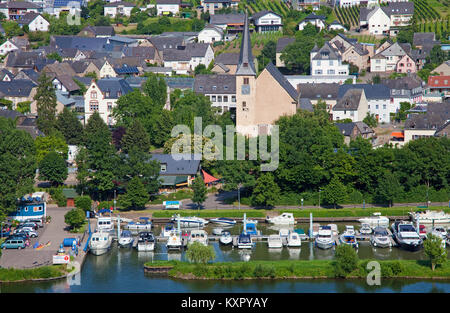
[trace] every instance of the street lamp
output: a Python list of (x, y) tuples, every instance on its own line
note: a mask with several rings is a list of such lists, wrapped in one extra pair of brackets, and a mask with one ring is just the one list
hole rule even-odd
[(320, 207), (320, 192), (322, 191), (319, 187), (319, 209)]
[(303, 203), (304, 199), (302, 197), (301, 199), (301, 207), (303, 210)]

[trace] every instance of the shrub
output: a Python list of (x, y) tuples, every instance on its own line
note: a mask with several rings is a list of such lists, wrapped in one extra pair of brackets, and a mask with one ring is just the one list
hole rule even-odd
[(354, 248), (349, 245), (343, 244), (337, 246), (335, 252), (335, 262), (333, 263), (334, 267), (335, 275), (337, 277), (345, 277), (358, 267), (358, 257), (356, 252)]
[(87, 211), (91, 209), (92, 200), (91, 199), (89, 196), (80, 196), (75, 198), (75, 204), (76, 208), (81, 209), (85, 211)]
[(62, 192), (62, 189), (60, 188), (51, 188), (50, 190), (50, 194), (53, 200), (57, 203), (58, 207), (62, 207), (66, 206), (67, 202), (67, 199)]
[(205, 246), (202, 244), (198, 242), (194, 242), (193, 244), (189, 245), (186, 255), (189, 260), (194, 263), (200, 263), (205, 264), (211, 260), (215, 259), (215, 254), (214, 250), (212, 246)]
[(75, 229), (81, 227), (85, 221), (85, 213), (82, 209), (75, 208), (66, 213), (64, 217), (65, 217), (65, 223), (71, 227), (73, 229)]

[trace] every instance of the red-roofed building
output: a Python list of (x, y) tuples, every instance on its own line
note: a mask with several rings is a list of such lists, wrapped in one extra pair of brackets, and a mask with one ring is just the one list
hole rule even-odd
[(428, 88), (430, 93), (436, 92), (440, 93), (443, 97), (449, 97), (450, 95), (450, 76), (429, 76), (428, 81)]

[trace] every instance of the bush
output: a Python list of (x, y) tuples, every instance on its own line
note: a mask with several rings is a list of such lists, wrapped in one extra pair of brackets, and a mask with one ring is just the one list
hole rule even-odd
[(85, 220), (85, 213), (82, 209), (75, 208), (66, 213), (64, 217), (65, 217), (65, 223), (71, 227), (73, 229), (79, 228), (80, 227), (84, 224)]
[(62, 189), (60, 188), (51, 188), (50, 190), (50, 194), (53, 200), (57, 203), (58, 207), (65, 207), (67, 203), (67, 199), (62, 192)]
[(354, 248), (349, 245), (343, 244), (337, 246), (335, 252), (335, 256), (334, 269), (336, 277), (341, 277), (345, 278), (353, 271), (358, 267), (358, 257), (356, 252)]
[(87, 211), (91, 209), (92, 201), (90, 197), (88, 196), (80, 196), (76, 198), (75, 199), (75, 204), (76, 208), (81, 209), (85, 211)]
[(212, 246), (205, 246), (202, 244), (198, 242), (194, 242), (194, 243), (188, 246), (188, 250), (186, 254), (187, 257), (191, 262), (196, 263), (200, 263), (205, 264), (211, 260), (215, 259), (215, 254), (214, 250)]

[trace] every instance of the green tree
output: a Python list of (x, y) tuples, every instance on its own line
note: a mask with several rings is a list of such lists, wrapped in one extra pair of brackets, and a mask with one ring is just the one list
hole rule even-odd
[(335, 260), (333, 264), (335, 275), (337, 277), (345, 278), (353, 271), (358, 268), (358, 256), (355, 250), (352, 246), (346, 244), (342, 244), (335, 247)]
[(165, 105), (167, 98), (167, 86), (164, 79), (155, 74), (151, 73), (147, 77), (147, 81), (143, 84), (142, 89), (145, 94), (152, 99), (154, 105), (156, 105), (161, 108)]
[(31, 101), (25, 101), (23, 102), (17, 103), (17, 111), (24, 114), (30, 112), (30, 107)]
[(402, 191), (401, 185), (400, 185), (396, 176), (387, 170), (379, 179), (378, 183), (377, 194), (377, 198), (378, 200), (389, 204), (389, 208), (393, 204), (394, 198), (399, 195)]
[(0, 179), (2, 188), (0, 188), (0, 218), (17, 209), (17, 199), (33, 190), (34, 179), (36, 170), (36, 149), (32, 137), (27, 132), (16, 129), (13, 121), (4, 117), (0, 117)]
[(87, 211), (91, 209), (92, 201), (90, 197), (88, 196), (79, 196), (75, 198), (75, 204), (76, 208), (81, 209), (85, 211)]
[(197, 207), (200, 207), (202, 203), (206, 200), (207, 193), (207, 189), (205, 185), (204, 181), (201, 175), (197, 175), (192, 186), (193, 194), (192, 198), (191, 199), (193, 203), (197, 204)]
[(83, 126), (78, 118), (76, 113), (65, 107), (63, 111), (58, 115), (56, 123), (56, 127), (63, 135), (67, 144), (72, 145), (77, 145), (81, 144), (83, 136)]
[(134, 149), (145, 152), (148, 152), (150, 148), (150, 139), (148, 134), (142, 125), (139, 120), (135, 120), (126, 131), (122, 138), (121, 143), (122, 149), (124, 153), (127, 153)]
[(49, 59), (52, 59), (58, 61), (58, 62), (62, 62), (62, 57), (56, 52), (52, 52), (54, 53), (50, 53), (45, 56)]
[(67, 159), (68, 151), (68, 147), (62, 134), (57, 131), (53, 131), (50, 135), (43, 137), (37, 137), (35, 141), (36, 151), (36, 158), (38, 165), (46, 155), (51, 152), (56, 152), (60, 155), (65, 159)]
[(52, 185), (59, 185), (63, 183), (67, 178), (68, 174), (68, 170), (65, 159), (57, 152), (50, 152), (45, 155), (41, 162), (39, 164), (39, 173), (40, 179), (50, 181)]
[(276, 60), (276, 43), (271, 40), (266, 43), (265, 43), (260, 55), (259, 54), (257, 58), (258, 60), (258, 70), (261, 71), (271, 62), (271, 63), (275, 64)]
[(51, 133), (55, 129), (56, 121), (56, 105), (57, 107), (55, 90), (50, 78), (44, 73), (38, 78), (38, 84), (37, 91), (34, 97), (36, 101), (38, 118), (37, 119), (37, 126), (43, 133), (47, 135)]
[(123, 209), (128, 209), (135, 208), (140, 209), (144, 208), (149, 199), (149, 194), (148, 194), (144, 185), (139, 177), (135, 176), (130, 181), (127, 186), (126, 190), (126, 194), (119, 196), (119, 203)]
[(256, 180), (256, 184), (254, 188), (251, 200), (252, 200), (252, 205), (255, 206), (272, 207), (276, 205), (276, 201), (279, 199), (280, 189), (276, 183), (272, 174), (269, 172), (263, 174)]
[(374, 114), (371, 114), (368, 112), (363, 120), (363, 122), (367, 124), (368, 126), (373, 128), (376, 127), (377, 127), (378, 122)]
[(85, 220), (85, 213), (82, 209), (74, 208), (65, 214), (65, 223), (71, 227), (72, 229), (76, 229), (80, 227), (84, 224)]
[(424, 242), (424, 248), (425, 254), (429, 257), (431, 265), (432, 271), (434, 271), (436, 266), (437, 265), (444, 264), (447, 260), (447, 252), (446, 248), (442, 245), (442, 239), (434, 235), (428, 233), (427, 238)]
[(335, 176), (331, 180), (329, 184), (325, 187), (323, 193), (323, 197), (324, 201), (330, 204), (333, 204), (335, 209), (338, 203), (343, 203), (346, 199), (346, 188), (344, 184)]
[(214, 260), (215, 256), (215, 253), (213, 247), (208, 245), (209, 246), (204, 246), (204, 245), (198, 242), (193, 242), (195, 243), (190, 244), (186, 253), (187, 258), (192, 262), (195, 263), (207, 264), (210, 261)]

